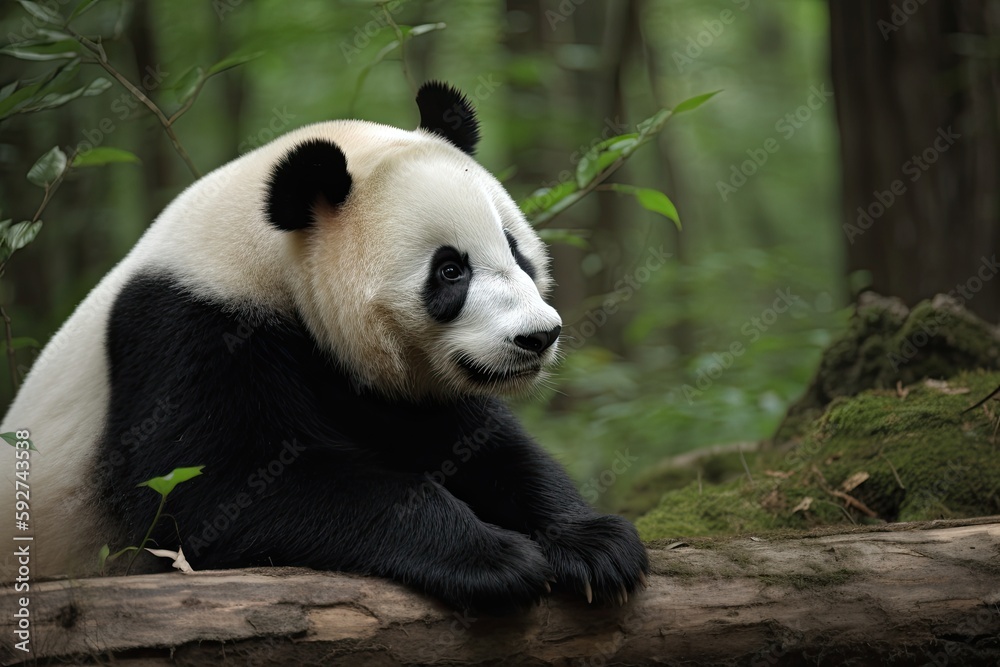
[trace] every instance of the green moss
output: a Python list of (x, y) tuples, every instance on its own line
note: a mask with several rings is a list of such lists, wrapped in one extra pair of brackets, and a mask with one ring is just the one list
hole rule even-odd
[[(973, 371), (961, 374), (942, 385), (930, 386), (922, 382), (905, 387), (905, 391), (868, 390), (855, 397), (835, 399), (821, 417), (810, 423), (798, 445), (785, 453), (773, 451), (747, 455), (754, 483), (745, 477), (719, 485), (693, 484), (664, 493), (657, 507), (635, 521), (644, 539), (772, 531), (842, 523), (847, 524), (875, 521), (908, 521), (1000, 514), (1000, 402), (992, 401), (971, 411), (964, 411), (1000, 386), (1000, 372)], [(846, 492), (877, 515), (873, 520), (832, 491)], [(845, 481), (860, 473), (868, 478), (850, 489), (843, 486)], [(808, 509), (792, 512), (807, 497)]]
[(657, 506), (666, 492), (682, 489), (691, 484), (718, 484), (731, 481), (745, 473), (738, 452), (725, 452), (707, 455), (694, 460), (687, 465), (679, 465), (669, 462), (639, 476), (615, 507), (615, 512), (632, 519), (642, 515)]
[(729, 534), (784, 527), (784, 522), (761, 506), (759, 489), (741, 480), (718, 486), (702, 486), (700, 492), (698, 484), (692, 484), (682, 489), (670, 492), (664, 495), (659, 506), (636, 521), (636, 525), (644, 539), (653, 539), (694, 535), (708, 535)]
[(850, 397), (870, 389), (893, 389), (897, 383), (912, 384), (926, 378), (946, 378), (971, 369), (1000, 370), (1000, 330), (961, 308), (950, 298), (942, 296), (918, 304), (910, 311), (900, 300), (869, 294), (863, 296), (846, 332), (825, 351), (816, 375), (803, 397), (792, 406), (774, 438), (775, 442), (783, 442), (803, 435), (810, 421), (818, 417), (829, 403), (839, 397)]

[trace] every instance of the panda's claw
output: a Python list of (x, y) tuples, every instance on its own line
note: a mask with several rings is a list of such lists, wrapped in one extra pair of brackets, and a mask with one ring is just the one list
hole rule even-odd
[(550, 581), (545, 581), (544, 584), (547, 593), (551, 595), (552, 590), (551, 586), (549, 582)]
[(647, 589), (649, 586), (648, 580), (644, 572), (640, 570), (638, 574), (638, 578), (639, 582), (643, 589)]
[(593, 593), (590, 581), (588, 579), (585, 584), (585, 589), (584, 591), (588, 604), (591, 604), (593, 600)]

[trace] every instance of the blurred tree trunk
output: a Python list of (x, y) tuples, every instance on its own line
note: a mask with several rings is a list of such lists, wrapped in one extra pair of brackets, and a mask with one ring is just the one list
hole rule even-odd
[(1000, 278), (994, 257), (1000, 245), (1000, 84), (996, 58), (1000, 27), (1000, 3), (982, 0), (830, 0), (832, 77), (840, 130), (843, 171), (844, 232), (847, 239), (849, 269), (871, 271), (871, 289), (900, 297), (910, 305), (935, 293), (953, 293), (976, 313), (995, 322), (1000, 314)]

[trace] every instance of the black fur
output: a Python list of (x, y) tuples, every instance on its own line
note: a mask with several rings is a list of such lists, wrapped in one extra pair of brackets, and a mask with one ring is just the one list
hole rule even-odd
[(338, 206), (346, 200), (352, 187), (352, 180), (347, 168), (346, 156), (335, 143), (319, 139), (313, 139), (299, 144), (285, 155), (273, 169), (267, 185), (266, 210), (268, 220), (279, 229), (290, 231), (308, 227), (314, 223), (313, 208), (321, 196), (332, 206)]
[(424, 84), (418, 92), (416, 100), (420, 113), (420, 127), (438, 135), (446, 139), (467, 154), (473, 155), (480, 138), (479, 125), (475, 115), (475, 111), (468, 99), (456, 89), (441, 82), (432, 81)]
[[(154, 514), (159, 496), (136, 484), (182, 466), (205, 465), (204, 475), (177, 486), (165, 508), (176, 521), (186, 557), (196, 569), (261, 565), (294, 565), (380, 575), (404, 582), (457, 606), (489, 612), (510, 611), (538, 600), (551, 579), (560, 587), (581, 594), (588, 579), (598, 600), (615, 600), (620, 588), (632, 592), (648, 567), (646, 553), (632, 525), (619, 517), (597, 515), (585, 502), (560, 466), (527, 436), (507, 408), (498, 400), (470, 396), (454, 403), (416, 403), (388, 400), (355, 385), (343, 368), (321, 350), (300, 322), (265, 312), (234, 313), (233, 308), (194, 297), (167, 275), (137, 275), (124, 287), (113, 307), (107, 332), (111, 395), (106, 427), (98, 452), (98, 511), (118, 522), (119, 531), (110, 538), (112, 550), (139, 542)], [(179, 541), (174, 522), (162, 520), (153, 534), (160, 547), (175, 549)]]
[[(472, 270), (467, 257), (448, 245), (438, 249), (431, 260), (430, 269), (424, 285), (423, 294), (424, 305), (432, 318), (442, 324), (450, 322), (457, 318), (464, 306), (472, 276)], [(458, 280), (450, 280), (442, 275), (442, 270), (449, 264), (457, 265), (463, 272)]]
[(509, 231), (505, 230), (504, 232), (514, 258), (516, 262), (519, 266), (532, 280), (536, 280), (536, 272), (535, 268), (527, 258), (519, 251), (517, 241)]

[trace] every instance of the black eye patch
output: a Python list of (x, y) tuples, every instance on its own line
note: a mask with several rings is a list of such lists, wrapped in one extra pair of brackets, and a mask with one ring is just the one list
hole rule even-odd
[(429, 271), (423, 288), (423, 300), (428, 312), (433, 319), (441, 323), (448, 323), (457, 318), (464, 306), (472, 276), (472, 270), (468, 260), (468, 256), (460, 253), (454, 247), (444, 246), (436, 251), (431, 261)]
[(520, 251), (516, 240), (509, 231), (505, 230), (504, 233), (510, 247), (513, 257), (520, 268), (534, 281), (536, 277), (536, 272), (534, 267)]

